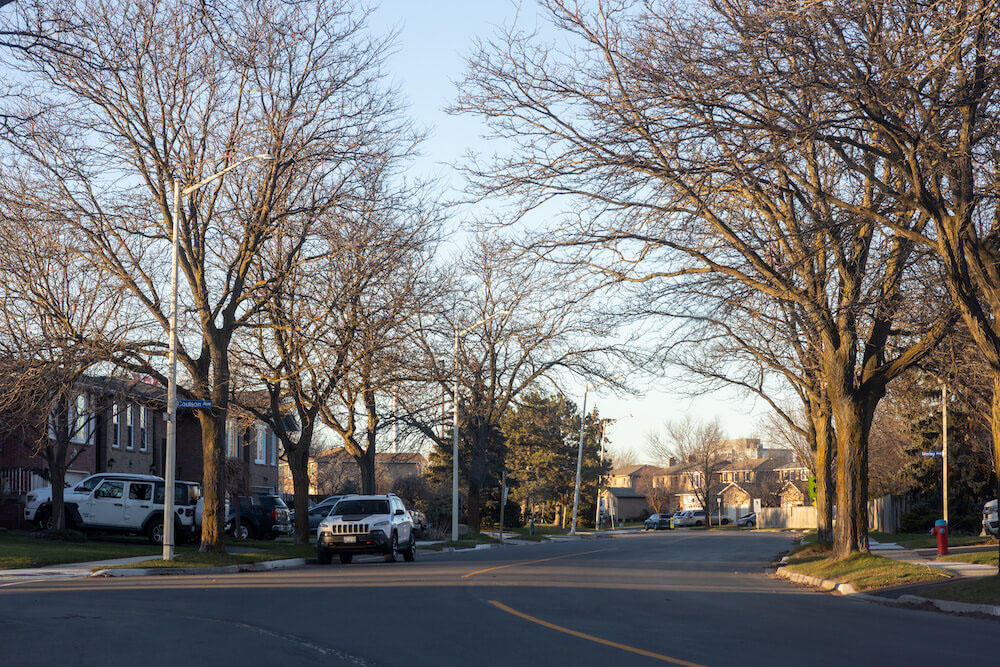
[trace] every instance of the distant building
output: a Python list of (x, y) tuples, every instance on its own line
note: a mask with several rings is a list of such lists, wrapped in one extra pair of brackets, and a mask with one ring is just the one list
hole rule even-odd
[[(360, 470), (353, 456), (342, 447), (324, 450), (313, 455), (309, 462), (310, 495), (327, 495), (351, 490), (357, 492), (361, 490)], [(407, 477), (422, 475), (427, 465), (427, 459), (419, 453), (413, 452), (398, 453), (386, 452), (377, 452), (375, 460), (376, 487), (379, 492), (388, 492), (396, 480)], [(286, 492), (291, 493), (291, 474), (287, 469), (287, 465), (283, 464), (282, 479)]]
[(659, 467), (645, 464), (627, 466), (613, 470), (609, 474), (608, 487), (627, 488), (644, 491), (652, 486), (654, 477), (663, 473), (666, 469)]

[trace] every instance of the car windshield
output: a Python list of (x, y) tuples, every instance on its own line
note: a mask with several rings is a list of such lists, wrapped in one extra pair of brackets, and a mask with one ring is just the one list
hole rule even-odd
[(389, 505), (387, 500), (381, 499), (349, 499), (338, 502), (331, 513), (331, 515), (381, 514), (389, 514)]
[(105, 478), (102, 476), (96, 476), (83, 481), (76, 489), (82, 490), (91, 491)]

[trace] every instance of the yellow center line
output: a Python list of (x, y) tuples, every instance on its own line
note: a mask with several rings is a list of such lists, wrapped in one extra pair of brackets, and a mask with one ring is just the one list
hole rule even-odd
[(691, 667), (705, 667), (699, 664), (622, 644), (553, 624), (513, 609), (495, 600), (489, 600), (490, 604), (503, 611), (544, 627), (577, 637), (632, 653), (675, 664)]
[(520, 561), (513, 563), (492, 567), (471, 572), (464, 575), (460, 578), (467, 578), (475, 575), (493, 571), (517, 566), (537, 563), (560, 559), (613, 550), (614, 546), (609, 548), (600, 549), (559, 556), (541, 559), (524, 561)]

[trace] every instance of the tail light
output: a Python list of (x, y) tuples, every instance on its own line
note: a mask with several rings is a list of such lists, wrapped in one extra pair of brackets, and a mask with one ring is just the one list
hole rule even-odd
[(276, 509), (272, 509), (272, 520), (277, 522), (278, 518), (278, 510)]

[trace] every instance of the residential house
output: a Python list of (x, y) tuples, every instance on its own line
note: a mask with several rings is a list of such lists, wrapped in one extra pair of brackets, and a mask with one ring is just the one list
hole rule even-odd
[(812, 500), (809, 494), (807, 481), (789, 479), (784, 482), (779, 493), (779, 503), (781, 507), (805, 506), (812, 505)]
[(600, 506), (611, 518), (616, 523), (626, 521), (632, 521), (639, 520), (649, 515), (650, 510), (644, 494), (629, 486), (611, 486), (601, 490), (599, 497)]
[(652, 486), (654, 478), (664, 472), (665, 468), (644, 464), (627, 466), (613, 470), (609, 474), (608, 487), (629, 488), (643, 492)]
[[(361, 491), (360, 470), (353, 456), (344, 447), (325, 450), (312, 455), (309, 464), (310, 495), (327, 495), (348, 490)], [(381, 492), (389, 491), (397, 480), (402, 478), (422, 475), (427, 464), (427, 460), (422, 454), (415, 452), (376, 452), (375, 459), (376, 489)], [(287, 493), (291, 493), (292, 481), (286, 466), (283, 476), (283, 487)]]
[[(79, 384), (79, 390), (72, 401), (70, 419), (80, 421), (79, 436), (72, 441), (79, 448), (71, 453), (76, 456), (67, 473), (67, 482), (72, 484), (96, 472), (127, 472), (164, 475), (166, 440), (166, 389), (150, 381), (103, 377), (85, 377)], [(275, 492), (278, 488), (278, 441), (270, 429), (260, 424), (241, 421), (238, 427), (234, 421), (227, 431), (226, 455), (246, 460), (249, 468), (252, 488), (259, 491)], [(45, 460), (21, 440), (0, 441), (0, 494), (12, 498), (21, 498), (32, 489), (48, 485)], [(176, 475), (178, 480), (203, 481), (202, 446), (200, 424), (192, 411), (179, 411), (177, 426)]]

